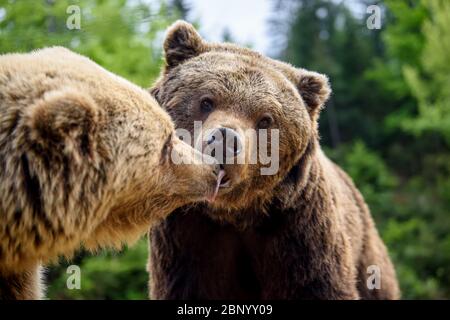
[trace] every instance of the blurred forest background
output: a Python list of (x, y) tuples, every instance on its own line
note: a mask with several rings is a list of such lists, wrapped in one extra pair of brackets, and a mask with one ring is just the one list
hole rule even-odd
[[(450, 18), (450, 1), (442, 0), (352, 0), (352, 4), (379, 5), (382, 13), (381, 30), (368, 30), (366, 21), (370, 14), (354, 12), (348, 1), (304, 0), (268, 0), (273, 6), (272, 20), (268, 21), (273, 43), (271, 55), (297, 66), (329, 74), (334, 93), (322, 114), (320, 128), (325, 152), (349, 173), (364, 195), (395, 263), (404, 298), (450, 299)], [(63, 45), (88, 56), (105, 67), (147, 88), (157, 76), (161, 65), (161, 48), (165, 27), (178, 18), (186, 18), (190, 7), (189, 1), (175, 0), (160, 1), (156, 0), (82, 0), (76, 1), (56, 0), (0, 0), (0, 52), (25, 51), (52, 45)], [(144, 238), (138, 244), (119, 253), (104, 251), (94, 256), (81, 250), (73, 260), (48, 269), (48, 296), (52, 299), (146, 299), (148, 276), (146, 272), (147, 244)], [(79, 264), (82, 274), (81, 290), (69, 290), (66, 286), (66, 265)], [(81, 30), (66, 29), (67, 7), (72, 4), (79, 5), (82, 13)], [(224, 40), (232, 42), (233, 34), (224, 31)]]

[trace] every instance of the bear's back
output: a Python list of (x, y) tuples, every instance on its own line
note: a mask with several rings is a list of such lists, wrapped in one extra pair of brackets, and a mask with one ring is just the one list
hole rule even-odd
[(123, 78), (108, 71), (88, 58), (71, 51), (63, 47), (52, 47), (35, 51), (29, 54), (12, 53), (0, 56), (0, 92), (3, 98), (10, 96), (17, 100), (29, 100), (41, 97), (43, 93), (53, 90), (72, 88), (89, 95), (98, 102), (109, 99), (116, 101), (132, 99), (138, 99), (146, 105), (157, 106), (156, 102), (150, 94), (138, 86)]

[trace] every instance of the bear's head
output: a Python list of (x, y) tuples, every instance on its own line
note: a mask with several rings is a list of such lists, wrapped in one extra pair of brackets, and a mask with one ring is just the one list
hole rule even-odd
[(281, 184), (296, 181), (301, 178), (301, 160), (313, 151), (318, 140), (317, 125), (319, 112), (328, 98), (331, 91), (326, 76), (289, 65), (263, 56), (251, 50), (230, 44), (215, 44), (204, 41), (196, 31), (193, 26), (183, 21), (178, 21), (169, 30), (164, 43), (165, 59), (166, 64), (159, 79), (150, 91), (173, 118), (179, 134), (184, 139), (191, 137), (189, 142), (205, 152), (218, 158), (225, 172), (217, 200), (211, 207), (215, 208), (238, 209), (260, 207), (272, 199), (277, 191), (282, 192)]
[[(63, 48), (52, 48), (36, 52), (33, 57), (42, 59), (45, 67), (43, 76), (33, 76), (36, 70), (29, 71), (31, 81), (36, 78), (41, 83), (39, 98), (33, 98), (25, 111), (21, 138), (26, 142), (21, 144), (26, 158), (26, 172), (39, 178), (41, 186), (57, 199), (68, 199), (64, 207), (76, 207), (81, 202), (96, 203), (92, 200), (87, 201), (87, 197), (97, 197), (105, 206), (110, 205), (117, 211), (128, 211), (132, 208), (154, 210), (156, 217), (186, 203), (214, 198), (218, 169), (214, 159), (208, 158), (177, 138), (171, 118), (147, 91), (107, 71), (88, 59)], [(54, 66), (48, 67), (48, 60), (53, 61)], [(32, 83), (31, 87), (40, 85)]]

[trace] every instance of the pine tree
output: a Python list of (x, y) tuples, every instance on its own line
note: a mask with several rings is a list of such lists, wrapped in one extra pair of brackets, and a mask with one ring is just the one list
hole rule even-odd
[(419, 112), (418, 117), (404, 124), (406, 128), (418, 133), (428, 130), (435, 131), (443, 135), (450, 146), (450, 65), (448, 59), (450, 56), (450, 2), (441, 0), (432, 0), (427, 3), (430, 15), (423, 27), (424, 41), (424, 47), (422, 55), (420, 57), (420, 64), (423, 70), (413, 65), (405, 66), (404, 70), (407, 82), (412, 90), (414, 97), (418, 100)]

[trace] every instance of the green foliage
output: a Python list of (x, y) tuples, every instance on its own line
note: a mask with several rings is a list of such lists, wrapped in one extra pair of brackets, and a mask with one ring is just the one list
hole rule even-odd
[[(0, 21), (0, 53), (16, 51), (25, 52), (48, 46), (61, 45), (88, 56), (109, 70), (118, 74), (142, 86), (148, 86), (159, 72), (161, 56), (161, 34), (175, 17), (170, 17), (167, 13), (167, 8), (162, 2), (151, 7), (144, 1), (113, 0), (109, 1), (95, 0), (42, 0), (38, 1), (26, 0), (0, 0), (0, 6), (4, 11), (4, 16)], [(70, 30), (66, 25), (67, 20), (73, 12), (66, 13), (69, 5), (77, 5), (81, 10), (81, 29)]]
[(414, 97), (417, 99), (419, 108), (419, 115), (411, 121), (405, 122), (405, 128), (412, 131), (417, 134), (427, 130), (435, 131), (443, 135), (450, 145), (450, 66), (447, 59), (450, 55), (450, 4), (448, 1), (432, 0), (426, 3), (430, 13), (430, 18), (423, 23), (424, 47), (423, 51), (420, 55), (420, 64), (421, 68), (411, 65), (404, 66), (404, 72), (407, 82), (411, 89)]
[[(147, 239), (143, 239), (130, 249), (126, 248), (120, 253), (112, 251), (102, 251), (98, 254), (94, 255), (90, 255), (84, 252), (74, 261), (61, 261), (59, 265), (54, 267), (48, 276), (49, 282), (47, 295), (51, 299), (148, 299), (148, 282), (149, 276), (146, 270), (148, 251)], [(68, 289), (66, 283), (69, 276), (66, 272), (68, 266), (75, 263), (81, 268), (81, 289)]]

